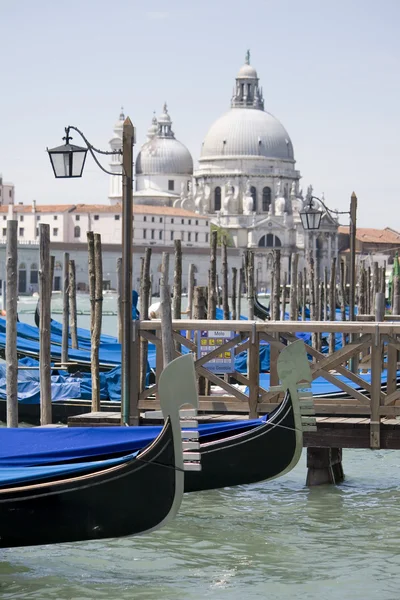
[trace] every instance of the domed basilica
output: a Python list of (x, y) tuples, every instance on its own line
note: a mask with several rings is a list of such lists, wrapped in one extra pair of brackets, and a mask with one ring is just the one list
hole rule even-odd
[[(256, 268), (259, 285), (268, 284), (272, 260), (272, 248), (281, 248), (283, 270), (289, 273), (291, 253), (297, 251), (303, 256), (306, 249), (313, 249), (321, 270), (337, 253), (337, 222), (325, 212), (318, 232), (304, 232), (299, 215), (303, 202), (303, 195), (299, 185), (300, 173), (295, 167), (294, 151), (290, 136), (278, 119), (265, 110), (263, 94), (256, 69), (250, 64), (250, 53), (247, 51), (245, 63), (237, 73), (230, 109), (213, 123), (203, 141), (197, 169), (193, 170), (193, 160), (187, 148), (175, 138), (166, 104), (159, 118), (154, 116), (147, 137), (136, 158), (136, 189), (134, 196), (134, 203), (179, 207), (210, 216), (211, 222), (223, 228), (234, 247), (256, 249)], [(122, 201), (121, 178), (112, 177), (109, 197), (111, 202)], [(121, 136), (123, 117), (122, 113), (115, 129), (115, 137), (109, 142), (112, 148), (121, 147)], [(312, 194), (312, 186), (308, 187), (306, 201)]]

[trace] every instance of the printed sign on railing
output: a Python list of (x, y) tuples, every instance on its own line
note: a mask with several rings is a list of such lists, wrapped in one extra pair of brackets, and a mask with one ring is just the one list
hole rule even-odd
[[(207, 331), (201, 330), (198, 336), (198, 358), (202, 358), (220, 346), (230, 341), (234, 337), (235, 332), (231, 331), (211, 330)], [(216, 374), (231, 373), (235, 371), (234, 360), (234, 348), (230, 348), (227, 350), (223, 351), (216, 357), (204, 364), (204, 367)]]

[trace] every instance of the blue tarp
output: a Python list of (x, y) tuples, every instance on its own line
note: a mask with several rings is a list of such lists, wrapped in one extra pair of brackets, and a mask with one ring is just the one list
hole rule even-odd
[[(154, 440), (161, 431), (161, 426), (142, 426), (138, 427), (60, 428), (55, 429), (37, 428), (0, 428), (0, 467), (19, 467), (47, 465), (69, 461), (103, 456), (107, 455), (132, 453), (143, 448)], [(266, 421), (265, 417), (260, 419), (218, 423), (202, 424), (198, 426), (200, 437), (217, 433), (230, 432), (234, 433), (237, 429), (252, 428), (260, 425)]]
[(37, 466), (21, 466), (17, 467), (13, 466), (4, 467), (0, 467), (0, 485), (8, 485), (20, 483), (32, 482), (41, 479), (50, 479), (55, 477), (78, 473), (97, 471), (127, 462), (133, 458), (139, 453), (135, 452), (126, 456), (99, 461), (90, 461), (78, 463), (61, 464)]

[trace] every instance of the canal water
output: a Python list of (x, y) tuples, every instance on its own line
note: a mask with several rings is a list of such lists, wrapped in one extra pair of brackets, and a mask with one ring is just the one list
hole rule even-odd
[(344, 450), (343, 461), (346, 478), (341, 486), (325, 486), (309, 489), (305, 486), (306, 467), (304, 453), (298, 466), (288, 474), (271, 482), (185, 495), (177, 518), (166, 527), (148, 535), (113, 540), (22, 549), (0, 550), (0, 599), (76, 600), (97, 599), (190, 600), (213, 599), (248, 600), (253, 599), (286, 600), (290, 598), (309, 600), (398, 600), (400, 596), (400, 453), (392, 451)]

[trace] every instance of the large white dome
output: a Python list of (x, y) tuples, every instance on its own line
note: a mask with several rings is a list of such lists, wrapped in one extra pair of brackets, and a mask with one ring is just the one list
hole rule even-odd
[(137, 175), (193, 175), (193, 159), (188, 149), (180, 142), (174, 138), (170, 137), (159, 137), (155, 136), (142, 146), (141, 150), (137, 156), (135, 170)]
[(215, 158), (250, 156), (262, 156), (268, 158), (294, 160), (293, 146), (288, 133), (279, 121), (269, 113), (255, 108), (234, 107), (213, 124), (207, 134), (203, 143), (200, 160)]

